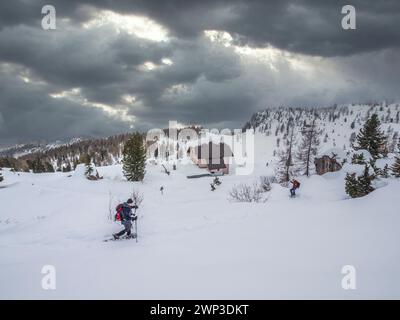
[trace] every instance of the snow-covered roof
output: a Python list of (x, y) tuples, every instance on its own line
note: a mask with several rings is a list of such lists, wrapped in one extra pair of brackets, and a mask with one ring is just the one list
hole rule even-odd
[(318, 158), (323, 156), (326, 155), (330, 157), (336, 156), (336, 159), (343, 159), (347, 157), (346, 151), (342, 150), (344, 149), (336, 148), (328, 148), (330, 149), (326, 149), (319, 152), (317, 156)]

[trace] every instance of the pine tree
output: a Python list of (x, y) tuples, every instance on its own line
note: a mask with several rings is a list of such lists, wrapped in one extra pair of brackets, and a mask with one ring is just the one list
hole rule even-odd
[(42, 173), (46, 171), (46, 169), (41, 160), (40, 157), (37, 157), (35, 161), (32, 163), (32, 167), (33, 173)]
[(297, 158), (299, 161), (302, 168), (300, 169), (304, 170), (304, 174), (308, 177), (310, 174), (310, 168), (317, 153), (320, 142), (319, 140), (320, 130), (317, 129), (315, 123), (315, 118), (310, 126), (305, 125), (305, 127), (302, 132), (303, 136), (302, 141), (297, 154)]
[(364, 196), (374, 191), (374, 189), (371, 184), (373, 179), (375, 178), (375, 176), (369, 174), (369, 166), (367, 165), (365, 165), (364, 172), (362, 176), (361, 176), (356, 180), (358, 180), (360, 192), (360, 196)]
[(44, 163), (45, 171), (48, 172), (55, 172), (54, 168), (50, 162), (46, 162)]
[(398, 133), (397, 131), (395, 132), (394, 133), (392, 137), (390, 145), (389, 143), (388, 152), (390, 153), (394, 153), (396, 148), (396, 145), (398, 141)]
[(377, 114), (373, 114), (365, 123), (363, 127), (360, 131), (356, 138), (357, 146), (354, 146), (354, 149), (357, 150), (364, 149), (370, 152), (371, 156), (375, 159), (379, 158), (386, 153), (386, 144), (387, 140), (383, 133), (381, 132), (380, 127), (380, 122)]
[(384, 169), (383, 168), (381, 176), (384, 178), (389, 178), (389, 168), (388, 164), (385, 164)]
[[(74, 171), (79, 163), (79, 160), (76, 158), (74, 158), (73, 161), (73, 169)], [(71, 167), (69, 163), (68, 161), (67, 165), (67, 169), (69, 164), (69, 168), (70, 170), (68, 171), (71, 171)]]
[(374, 191), (374, 189), (372, 186), (372, 182), (375, 178), (375, 175), (369, 175), (369, 166), (365, 165), (364, 173), (360, 177), (356, 177), (355, 173), (351, 174), (347, 173), (345, 179), (345, 190), (348, 195), (353, 198), (362, 197)]
[(359, 197), (359, 187), (357, 179), (355, 176), (355, 174), (351, 174), (347, 173), (345, 179), (345, 191), (350, 197), (354, 198)]
[(91, 158), (87, 153), (84, 158), (86, 170), (85, 168), (85, 174), (87, 177), (91, 176), (94, 170), (93, 169)]
[(125, 143), (123, 151), (123, 169), (124, 175), (128, 181), (140, 181), (144, 179), (145, 171), (145, 166), (146, 154), (142, 136), (140, 133), (137, 132)]
[(79, 157), (78, 163), (81, 164), (86, 164), (90, 161), (90, 157), (88, 153), (81, 153)]
[(391, 172), (394, 177), (399, 178), (400, 178), (400, 142), (399, 140), (398, 147), (398, 151), (399, 155), (395, 157), (395, 161), (393, 165), (391, 167)]
[(65, 166), (62, 167), (62, 172), (70, 172), (71, 170), (71, 166), (70, 162), (67, 162)]
[(391, 171), (393, 176), (397, 178), (400, 178), (400, 157), (396, 157), (395, 159), (395, 163), (391, 166)]
[(365, 159), (363, 153), (358, 154), (354, 153), (356, 154), (353, 154), (351, 161), (352, 164), (365, 164)]
[(372, 160), (368, 161), (369, 166), (371, 167), (373, 171), (375, 176), (381, 176), (383, 174), (383, 170), (381, 168), (377, 167), (376, 162), (376, 160), (374, 159), (370, 159)]

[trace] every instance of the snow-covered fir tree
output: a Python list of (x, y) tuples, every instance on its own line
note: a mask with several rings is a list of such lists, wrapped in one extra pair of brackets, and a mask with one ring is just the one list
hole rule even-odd
[(374, 188), (372, 186), (372, 182), (375, 178), (375, 176), (373, 173), (372, 176), (369, 172), (369, 166), (367, 165), (365, 165), (364, 171), (363, 173), (358, 179), (360, 190), (360, 196), (364, 196), (374, 191)]
[(376, 159), (382, 157), (386, 152), (386, 145), (387, 139), (381, 131), (380, 126), (380, 121), (377, 114), (373, 114), (365, 123), (363, 127), (360, 130), (359, 134), (357, 135), (356, 142), (357, 144), (353, 147), (357, 150), (364, 149), (369, 151), (372, 156)]
[(123, 151), (123, 169), (124, 175), (128, 181), (140, 181), (144, 179), (146, 162), (146, 154), (142, 135), (139, 133), (134, 133), (132, 137), (125, 143)]
[(400, 178), (400, 142), (399, 140), (398, 147), (398, 154), (395, 158), (395, 162), (394, 163), (391, 167), (391, 172), (394, 177), (399, 178)]
[(375, 177), (382, 176), (384, 175), (383, 169), (377, 166), (376, 164), (376, 160), (374, 159), (370, 159), (368, 162), (368, 164), (372, 169), (374, 173)]
[(395, 158), (395, 163), (392, 165), (391, 170), (392, 175), (398, 178), (400, 178), (400, 156)]
[(398, 143), (398, 131), (395, 131), (392, 136), (390, 144), (388, 144), (388, 152), (391, 153), (395, 152), (397, 141)]
[(354, 174), (347, 173), (345, 179), (345, 190), (348, 195), (353, 198), (362, 197), (374, 191), (374, 189), (372, 186), (372, 182), (375, 178), (375, 175), (369, 173), (369, 165), (365, 165), (364, 171), (362, 175), (358, 177)]
[(365, 160), (364, 155), (363, 153), (355, 153), (351, 159), (351, 163), (354, 164), (365, 164)]
[(345, 191), (350, 197), (355, 198), (359, 196), (359, 190), (357, 178), (356, 177), (354, 172), (353, 174), (347, 173), (345, 179)]
[(389, 169), (389, 165), (387, 164), (386, 163), (383, 169), (382, 168), (382, 172), (381, 174), (382, 178), (389, 178), (390, 174)]
[(46, 171), (46, 169), (41, 160), (40, 157), (38, 157), (33, 161), (31, 162), (30, 166), (34, 174), (35, 173), (42, 173)]
[(88, 177), (92, 175), (94, 171), (92, 164), (91, 158), (89, 154), (86, 154), (85, 157), (85, 175)]

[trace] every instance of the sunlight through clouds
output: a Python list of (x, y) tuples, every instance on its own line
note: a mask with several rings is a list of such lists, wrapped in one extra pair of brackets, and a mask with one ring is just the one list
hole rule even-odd
[(168, 41), (168, 31), (164, 27), (152, 20), (146, 17), (131, 14), (127, 15), (122, 15), (109, 10), (103, 10), (93, 19), (83, 24), (83, 27), (87, 29), (99, 27), (106, 25), (111, 25), (115, 28), (118, 33), (123, 31), (129, 34), (133, 34), (138, 37), (158, 42), (164, 41)]
[(125, 122), (132, 123), (135, 121), (135, 117), (129, 114), (129, 109), (127, 104), (132, 105), (135, 101), (135, 97), (129, 95), (125, 95), (121, 98), (126, 104), (110, 105), (103, 103), (94, 102), (90, 101), (82, 95), (80, 88), (73, 88), (73, 89), (49, 94), (49, 96), (55, 99), (64, 99), (78, 103), (83, 106), (88, 107), (94, 108), (98, 108), (110, 116), (117, 118)]

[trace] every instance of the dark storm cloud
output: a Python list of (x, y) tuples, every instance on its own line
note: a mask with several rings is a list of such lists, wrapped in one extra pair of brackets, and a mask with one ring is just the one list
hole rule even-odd
[[(177, 37), (195, 37), (206, 29), (225, 30), (235, 35), (240, 43), (258, 46), (269, 45), (294, 52), (325, 56), (345, 55), (391, 47), (400, 45), (400, 2), (395, 0), (382, 1), (368, 0), (339, 1), (335, 0), (314, 1), (308, 0), (289, 1), (283, 0), (271, 0), (187, 1), (104, 1), (100, 0), (87, 2), (95, 6), (123, 12), (138, 12), (153, 18), (169, 28)], [(341, 26), (341, 8), (348, 4), (354, 5), (357, 11), (357, 30), (345, 32)]]
[(80, 136), (99, 136), (110, 135), (129, 130), (129, 125), (117, 118), (111, 117), (100, 109), (91, 107), (83, 107), (82, 105), (63, 99), (56, 99), (49, 96), (47, 90), (52, 88), (41, 84), (34, 84), (26, 83), (19, 78), (9, 76), (8, 72), (17, 73), (22, 69), (15, 66), (2, 64), (0, 67), (0, 145), (33, 141), (62, 139)]
[[(122, 0), (86, 0), (82, 1), (68, 0), (55, 0), (51, 3), (56, 7), (58, 16), (70, 18), (75, 23), (85, 22), (94, 15), (96, 9), (107, 9), (123, 14), (133, 13), (148, 16), (166, 26), (175, 36), (189, 38), (197, 37), (204, 29), (215, 29), (228, 31), (234, 35), (239, 43), (260, 46), (269, 45), (294, 52), (325, 56), (345, 55), (397, 46), (400, 44), (400, 2), (396, 0), (377, 1), (373, 0), (355, 0), (351, 1), (335, 0), (314, 1), (310, 0), (291, 1), (287, 0), (224, 0), (200, 1), (178, 0), (161, 1), (151, 0), (132, 1)], [(44, 1), (3, 1), (0, 5), (0, 26), (20, 24), (39, 24), (38, 15), (42, 6), (49, 3)], [(341, 7), (348, 4), (355, 6), (357, 13), (357, 31), (344, 31), (341, 27)]]
[[(260, 46), (267, 44), (293, 52), (329, 57), (339, 55), (343, 56), (362, 52), (400, 46), (400, 3), (396, 1), (388, 1), (382, 2), (378, 1), (313, 1), (294, 1), (250, 1), (243, 5), (239, 11), (239, 18), (228, 22), (225, 29), (237, 35), (239, 43)], [(357, 30), (343, 30), (341, 26), (342, 15), (341, 7), (350, 3), (356, 8), (357, 16)]]
[[(108, 26), (90, 29), (68, 28), (68, 32), (46, 32), (41, 29), (22, 25), (17, 25), (0, 31), (0, 60), (20, 68), (2, 68), (2, 83), (12, 85), (13, 90), (4, 90), (0, 102), (3, 124), (1, 134), (2, 139), (6, 136), (14, 141), (20, 141), (23, 135), (28, 139), (39, 139), (46, 135), (51, 139), (62, 136), (97, 134), (102, 131), (104, 135), (116, 132), (125, 132), (130, 124), (113, 119), (109, 127), (103, 125), (107, 118), (106, 114), (98, 110), (79, 105), (85, 99), (92, 103), (102, 103), (113, 106), (120, 104), (124, 95), (131, 94), (146, 108), (148, 117), (153, 113), (154, 119), (139, 119), (134, 128), (145, 130), (149, 128), (144, 125), (151, 122), (152, 126), (165, 126), (168, 120), (159, 118), (163, 110), (168, 110), (171, 119), (175, 117), (173, 107), (164, 106), (160, 97), (166, 88), (181, 83), (195, 83), (201, 76), (212, 82), (224, 82), (239, 76), (241, 72), (238, 57), (226, 48), (214, 45), (205, 40), (191, 41), (173, 40), (167, 43), (149, 41), (124, 32), (117, 33)], [(54, 99), (48, 95), (74, 89), (79, 87), (82, 100), (75, 101), (65, 98)], [(151, 61), (160, 68), (152, 72), (141, 69), (143, 63)], [(201, 111), (200, 107), (196, 112), (187, 112), (188, 119), (195, 119)], [(67, 128), (64, 124), (67, 109), (70, 108), (69, 119), (72, 123)], [(172, 66), (165, 65), (161, 60), (169, 56), (174, 61)], [(31, 82), (23, 83), (20, 77), (24, 71)], [(136, 118), (137, 109), (134, 105), (131, 112)], [(20, 123), (16, 130), (13, 129), (16, 122)], [(30, 118), (24, 115), (35, 115)], [(58, 114), (60, 119), (54, 119)]]
[(0, 60), (9, 62), (18, 63), (30, 68), (44, 79), (50, 82), (66, 86), (95, 86), (123, 81), (125, 78), (129, 67), (136, 66), (146, 61), (153, 61), (158, 63), (163, 56), (168, 56), (170, 50), (162, 45), (146, 42), (132, 36), (128, 38), (123, 34), (117, 34), (108, 28), (101, 28), (93, 30), (86, 30), (72, 29), (67, 32), (56, 30), (52, 32), (45, 32), (41, 29), (19, 26), (5, 29), (0, 32)]
[[(349, 3), (342, 1), (284, 1), (227, 0), (199, 1), (178, 0), (162, 1), (56, 0), (50, 1), (0, 1), (0, 141), (19, 141), (46, 138), (50, 140), (57, 138), (86, 135), (104, 135), (127, 131), (131, 123), (123, 116), (123, 111), (135, 118), (133, 125), (140, 130), (167, 126), (169, 120), (177, 120), (184, 123), (198, 123), (211, 127), (241, 127), (252, 113), (269, 105), (318, 105), (386, 99), (400, 99), (397, 87), (399, 81), (400, 1), (351, 1), (357, 10), (357, 30), (346, 31), (341, 28), (341, 7)], [(115, 25), (107, 24), (85, 28), (84, 24), (98, 17), (102, 9), (125, 15), (131, 14), (147, 17), (166, 29), (169, 41), (152, 41), (122, 30), (115, 31)], [(233, 38), (231, 44), (250, 47), (254, 49), (278, 48), (271, 58), (237, 53), (235, 47), (212, 41), (203, 35), (205, 30), (218, 30), (228, 32)], [(41, 29), (41, 7), (46, 4), (55, 5), (57, 12), (57, 30), (45, 31)], [(111, 115), (93, 106), (97, 103), (116, 110), (117, 114)], [(78, 94), (53, 98), (50, 94), (71, 92), (78, 88)], [(146, 70), (144, 63), (152, 62), (153, 70)], [(172, 61), (172, 66), (165, 62), (166, 57)], [(25, 83), (23, 77), (29, 78), (29, 82)]]

